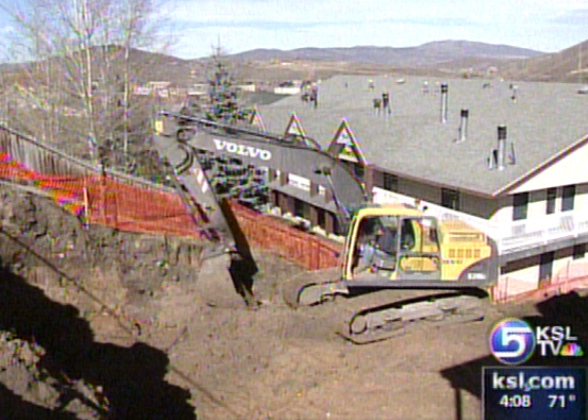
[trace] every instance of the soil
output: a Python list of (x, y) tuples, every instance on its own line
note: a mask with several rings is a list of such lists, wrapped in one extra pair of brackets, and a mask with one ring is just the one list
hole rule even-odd
[[(488, 353), (487, 334), (496, 321), (510, 315), (556, 323), (585, 317), (586, 299), (578, 294), (538, 305), (496, 306), (488, 303), (484, 321), (443, 327), (416, 328), (392, 340), (362, 346), (352, 345), (335, 333), (353, 310), (402, 297), (404, 292), (384, 292), (345, 299), (297, 311), (285, 305), (280, 296), (281, 283), (302, 271), (299, 267), (276, 256), (256, 250), (255, 255), (260, 269), (253, 289), (260, 306), (248, 309), (233, 290), (226, 268), (228, 259), (221, 257), (201, 262), (200, 254), (205, 244), (186, 239), (124, 233), (84, 224), (46, 199), (4, 188), (0, 190), (0, 256), (2, 264), (0, 294), (0, 418), (37, 419), (385, 419), (477, 419), (481, 417), (481, 366), (498, 364)], [(574, 330), (584, 338), (588, 329), (581, 325)]]

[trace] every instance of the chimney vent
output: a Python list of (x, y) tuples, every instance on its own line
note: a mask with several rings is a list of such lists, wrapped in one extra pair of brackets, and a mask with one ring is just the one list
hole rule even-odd
[(504, 170), (505, 166), (506, 148), (506, 135), (507, 133), (505, 125), (499, 125), (497, 131), (498, 131), (497, 152), (497, 164), (498, 170)]
[[(505, 169), (506, 164), (513, 165), (516, 163), (514, 144), (513, 142), (507, 143), (507, 129), (505, 125), (500, 125), (497, 129), (498, 137), (496, 149), (492, 150), (488, 164), (489, 169), (497, 168), (500, 172)], [(509, 150), (508, 156), (507, 154), (507, 150)]]
[(448, 84), (446, 83), (442, 83), (440, 89), (441, 87), (441, 114), (440, 118), (442, 123), (446, 123), (447, 121), (448, 98)]
[(467, 138), (467, 130), (468, 124), (469, 110), (467, 109), (461, 109), (460, 117), (460, 126), (458, 130), (459, 134), (458, 138), (455, 142), (465, 142)]

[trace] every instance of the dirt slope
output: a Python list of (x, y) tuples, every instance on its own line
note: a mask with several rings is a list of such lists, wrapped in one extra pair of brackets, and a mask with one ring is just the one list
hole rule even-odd
[[(46, 200), (22, 195), (3, 189), (0, 205), (0, 257), (4, 267), (0, 272), (0, 405), (6, 418), (167, 419), (480, 419), (480, 367), (495, 363), (487, 349), (487, 333), (495, 321), (507, 315), (548, 317), (553, 324), (585, 317), (586, 299), (576, 295), (570, 303), (558, 298), (547, 307), (521, 306), (516, 308), (488, 306), (486, 320), (473, 324), (418, 329), (393, 340), (365, 346), (353, 346), (334, 333), (351, 310), (382, 300), (397, 298), (404, 292), (389, 292), (346, 299), (296, 312), (282, 303), (278, 293), (283, 280), (301, 271), (294, 265), (269, 254), (255, 253), (261, 269), (254, 289), (262, 305), (256, 310), (247, 309), (230, 290), (223, 257), (198, 265), (200, 244), (168, 238), (125, 234), (83, 225)], [(585, 341), (588, 325), (574, 330)], [(32, 254), (45, 255), (46, 264)]]

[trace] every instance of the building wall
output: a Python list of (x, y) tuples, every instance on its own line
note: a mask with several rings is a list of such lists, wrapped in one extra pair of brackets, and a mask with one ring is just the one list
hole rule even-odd
[(289, 87), (276, 87), (274, 88), (274, 92), (275, 94), (288, 95), (295, 95), (300, 93), (301, 91), (300, 87), (291, 86)]
[[(576, 194), (574, 206), (575, 209), (584, 210), (588, 210), (588, 183), (584, 183), (576, 185)], [(558, 202), (558, 209), (560, 205)]]
[(257, 91), (256, 90), (256, 85), (254, 84), (241, 84), (243, 85), (239, 85), (236, 87), (242, 91), (253, 92)]
[(421, 199), (421, 200), (428, 201), (432, 202), (436, 204), (440, 204), (441, 196), (441, 189), (438, 187), (398, 177), (398, 193)]
[[(500, 210), (500, 206), (505, 204), (505, 200), (486, 198), (459, 191), (459, 211), (482, 218), (488, 219), (494, 216)], [(398, 177), (398, 187), (396, 192), (441, 206), (442, 194), (442, 187), (432, 185)], [(374, 185), (380, 188), (384, 187), (382, 171), (376, 170), (374, 173)]]
[(499, 282), (508, 289), (508, 294), (515, 294), (536, 289), (538, 286), (540, 255), (534, 255), (529, 257), (513, 261), (510, 262), (500, 268), (500, 277)]
[[(514, 294), (536, 289), (539, 285), (539, 281), (541, 254), (531, 256), (513, 261), (512, 261), (501, 267), (500, 274), (500, 281), (503, 287), (508, 287), (509, 293)], [(554, 251), (554, 258), (552, 268), (552, 274), (551, 278), (552, 282), (559, 282), (582, 275), (586, 272), (585, 267), (588, 263), (588, 253), (577, 259), (573, 259), (574, 246), (569, 246)], [(588, 244), (584, 244), (588, 249)]]
[(460, 192), (460, 211), (485, 219), (492, 219), (500, 209), (500, 207), (503, 203), (501, 199), (496, 199), (486, 198), (467, 193)]
[[(529, 202), (527, 210), (527, 219), (530, 220), (546, 216), (547, 194), (547, 188), (541, 190), (529, 191)], [(497, 201), (497, 210), (491, 219), (497, 222), (512, 222), (513, 218), (513, 195), (509, 195), (501, 198)], [(574, 211), (588, 210), (588, 183), (576, 185), (576, 191), (574, 199)], [(562, 197), (562, 187), (558, 187), (555, 203), (555, 214), (561, 213)]]
[(540, 190), (563, 185), (588, 183), (588, 172), (584, 169), (588, 160), (588, 145), (583, 145), (543, 170), (524, 183), (519, 186), (513, 191), (514, 193)]

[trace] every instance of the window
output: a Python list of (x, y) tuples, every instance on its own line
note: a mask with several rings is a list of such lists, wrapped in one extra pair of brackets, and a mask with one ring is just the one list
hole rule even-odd
[(529, 197), (529, 193), (520, 193), (513, 196), (513, 220), (523, 220), (527, 218), (527, 212)]
[(398, 177), (395, 175), (387, 173), (382, 173), (383, 179), (383, 188), (389, 191), (397, 192), (398, 190)]
[(551, 214), (555, 213), (556, 197), (557, 193), (557, 189), (555, 188), (549, 188), (548, 190), (547, 188), (546, 207), (546, 214)]
[(574, 206), (575, 186), (576, 185), (570, 185), (568, 186), (564, 186), (562, 192), (562, 197), (561, 210), (562, 212), (567, 211), (573, 210)]
[(294, 215), (299, 217), (306, 218), (307, 218), (307, 216), (308, 204), (303, 201), (298, 199), (294, 199)]
[(552, 276), (554, 256), (554, 252), (548, 252), (540, 255), (540, 260), (539, 281), (540, 285), (550, 281)]
[(459, 192), (455, 190), (443, 188), (441, 196), (441, 205), (450, 209), (459, 210)]
[(322, 228), (322, 229), (326, 229), (326, 224), (325, 211), (319, 208), (318, 210), (317, 208), (318, 214), (318, 226)]
[(586, 244), (575, 244), (573, 248), (573, 259), (575, 260), (584, 258), (586, 250)]

